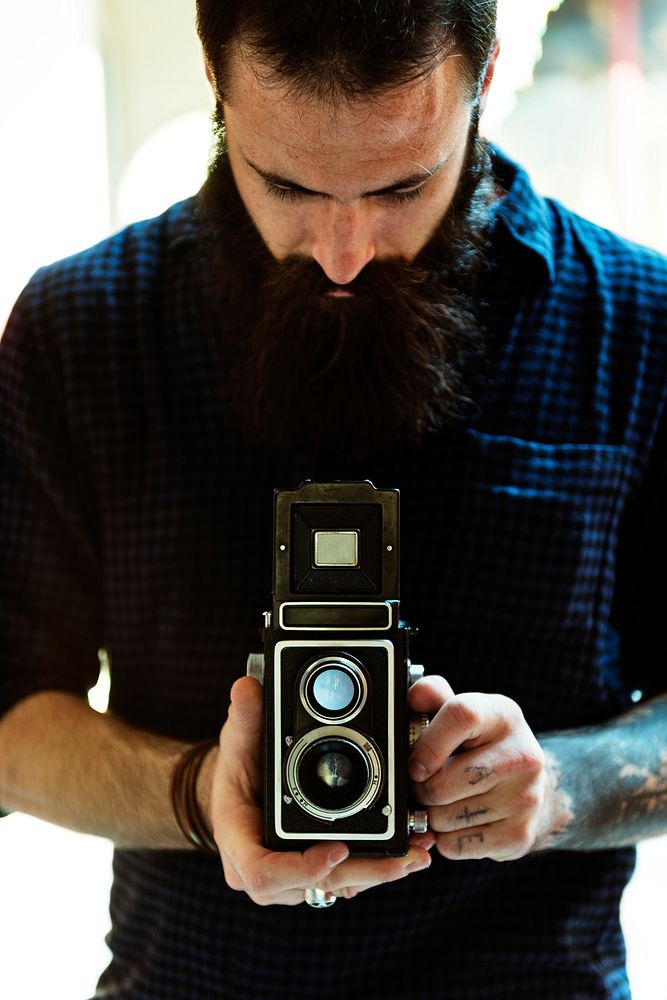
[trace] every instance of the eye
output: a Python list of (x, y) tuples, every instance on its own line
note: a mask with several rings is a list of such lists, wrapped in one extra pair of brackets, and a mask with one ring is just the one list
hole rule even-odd
[(381, 196), (385, 200), (395, 203), (406, 203), (417, 199), (422, 196), (425, 185), (419, 185), (421, 186), (402, 191), (391, 192)]
[(305, 193), (298, 190), (277, 185), (265, 179), (266, 190), (271, 196), (280, 200), (294, 202), (301, 200), (306, 197)]
[[(268, 194), (273, 197), (283, 201), (296, 202), (304, 200), (311, 197), (307, 192), (292, 188), (275, 184), (270, 181), (265, 179), (264, 183)], [(376, 196), (382, 200), (394, 204), (404, 204), (417, 199), (422, 196), (425, 186), (423, 184), (417, 187), (405, 190), (400, 190)]]

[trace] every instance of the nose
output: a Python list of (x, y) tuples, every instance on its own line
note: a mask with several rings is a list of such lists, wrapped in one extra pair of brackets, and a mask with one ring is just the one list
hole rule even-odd
[(356, 203), (342, 204), (332, 202), (324, 204), (313, 220), (310, 254), (318, 262), (329, 279), (336, 285), (344, 285), (352, 282), (376, 253), (373, 231), (373, 217), (369, 206)]

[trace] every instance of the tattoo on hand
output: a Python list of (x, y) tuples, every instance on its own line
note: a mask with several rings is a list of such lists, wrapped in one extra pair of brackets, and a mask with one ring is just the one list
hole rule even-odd
[(484, 843), (484, 834), (480, 831), (479, 833), (466, 835), (458, 838), (457, 841), (457, 851), (459, 855), (462, 854), (466, 846), (475, 842)]
[(461, 813), (456, 814), (455, 818), (460, 821), (464, 822), (468, 825), (472, 825), (475, 819), (476, 819), (487, 814), (489, 810), (484, 808), (472, 811), (466, 805)]
[(492, 768), (484, 766), (469, 766), (464, 769), (464, 773), (469, 774), (469, 784), (474, 786), (494, 773)]

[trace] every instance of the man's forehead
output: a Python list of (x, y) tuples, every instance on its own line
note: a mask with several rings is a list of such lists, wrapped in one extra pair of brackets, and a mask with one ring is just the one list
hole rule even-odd
[(453, 141), (466, 114), (465, 87), (458, 57), (452, 56), (426, 75), (405, 85), (370, 96), (336, 102), (299, 91), (293, 85), (273, 80), (249, 55), (230, 59), (229, 98), (225, 103), (225, 114), (231, 135), (241, 146), (245, 155), (255, 160), (260, 157), (266, 169), (274, 169), (280, 160), (289, 159), (295, 165), (325, 163), (331, 168), (332, 158), (340, 159), (343, 170), (348, 169), (342, 161), (349, 156), (361, 170), (366, 165), (403, 159), (417, 163), (443, 151), (449, 139)]

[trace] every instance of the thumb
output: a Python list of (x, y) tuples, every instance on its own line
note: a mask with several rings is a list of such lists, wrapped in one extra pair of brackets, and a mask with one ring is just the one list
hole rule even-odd
[(221, 745), (225, 744), (228, 751), (235, 754), (250, 754), (254, 757), (259, 756), (263, 731), (263, 689), (256, 679), (249, 677), (242, 677), (235, 682), (231, 690), (231, 703), (229, 708), (227, 721), (223, 727), (221, 735)]

